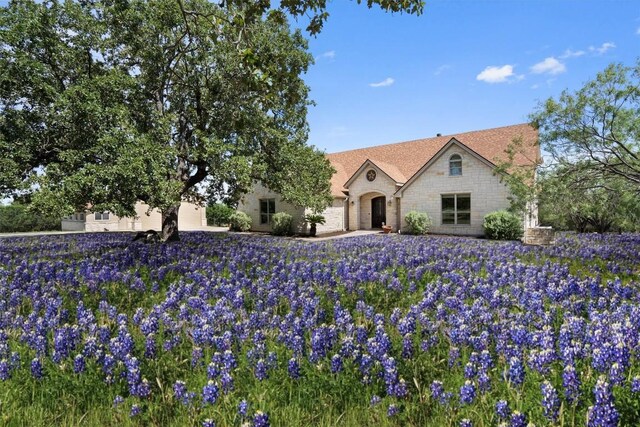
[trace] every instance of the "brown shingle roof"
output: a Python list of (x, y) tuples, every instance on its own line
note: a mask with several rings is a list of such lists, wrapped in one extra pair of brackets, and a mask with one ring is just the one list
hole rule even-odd
[(411, 177), (441, 149), (447, 143), (454, 138), (481, 156), (493, 163), (509, 160), (505, 151), (515, 138), (521, 137), (523, 141), (523, 152), (515, 155), (514, 162), (517, 166), (530, 166), (541, 159), (539, 148), (537, 144), (538, 131), (529, 124), (520, 124), (505, 127), (476, 131), (383, 145), (328, 154), (328, 158), (337, 172), (332, 176), (332, 194), (337, 197), (344, 196), (344, 185), (366, 160), (370, 160), (398, 182), (403, 183)]

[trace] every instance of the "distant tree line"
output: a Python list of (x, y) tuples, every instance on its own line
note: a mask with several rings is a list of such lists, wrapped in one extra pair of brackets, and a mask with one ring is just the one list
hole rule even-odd
[(15, 202), (10, 205), (0, 206), (0, 232), (4, 233), (13, 232), (48, 231), (61, 230), (61, 218), (30, 212), (27, 205)]

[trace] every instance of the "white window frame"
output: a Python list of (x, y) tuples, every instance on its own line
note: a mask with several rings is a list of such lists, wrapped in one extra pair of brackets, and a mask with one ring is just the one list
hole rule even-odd
[(456, 153), (457, 154), (452, 154), (449, 158), (449, 176), (462, 176), (463, 172), (462, 163), (462, 157), (461, 155)]
[[(471, 225), (471, 193), (449, 193), (447, 194), (441, 194), (441, 224), (446, 225), (467, 226)], [(463, 197), (469, 199), (469, 209), (462, 210), (458, 209), (458, 199)], [(444, 198), (453, 198), (454, 204), (453, 210), (445, 211), (444, 208)], [(453, 214), (453, 222), (445, 222), (445, 214)], [(460, 221), (460, 216), (468, 214), (468, 222), (464, 222)]]
[(96, 212), (94, 213), (94, 217), (95, 221), (106, 221), (110, 219), (110, 215), (109, 211), (105, 211), (103, 212)]
[[(260, 224), (271, 224), (272, 218), (276, 211), (275, 212), (276, 207), (275, 198), (268, 198), (264, 199), (259, 199), (259, 204)], [(267, 207), (266, 211), (263, 211), (263, 203), (266, 203), (266, 207)], [(272, 207), (272, 209), (269, 208)]]

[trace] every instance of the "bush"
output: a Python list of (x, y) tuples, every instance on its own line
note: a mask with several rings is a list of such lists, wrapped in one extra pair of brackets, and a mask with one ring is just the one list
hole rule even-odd
[(19, 203), (13, 203), (12, 205), (6, 206), (0, 206), (0, 232), (25, 232), (38, 231), (61, 230), (61, 218), (48, 216), (30, 212), (27, 206)]
[(241, 211), (235, 211), (230, 215), (229, 219), (230, 231), (239, 231), (241, 232), (248, 231), (251, 229), (251, 218), (245, 213)]
[(409, 228), (409, 233), (418, 235), (427, 233), (429, 228), (431, 224), (431, 221), (427, 213), (414, 211), (409, 211), (405, 217), (405, 220)]
[(497, 240), (515, 240), (521, 238), (523, 234), (522, 221), (518, 216), (512, 213), (503, 210), (487, 214), (484, 218), (483, 225), (485, 236), (490, 239)]
[(234, 212), (234, 209), (226, 205), (219, 203), (207, 206), (206, 210), (207, 224), (209, 225), (224, 226), (229, 225), (231, 216)]
[(286, 235), (291, 234), (292, 227), (293, 221), (293, 217), (289, 214), (284, 212), (280, 212), (272, 215), (272, 230), (274, 235)]

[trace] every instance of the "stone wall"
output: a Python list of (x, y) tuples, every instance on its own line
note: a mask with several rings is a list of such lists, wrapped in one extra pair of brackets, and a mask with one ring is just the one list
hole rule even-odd
[(530, 245), (549, 245), (555, 243), (555, 232), (552, 227), (533, 227), (525, 229), (523, 240), (524, 243)]
[[(464, 148), (454, 144), (440, 156), (414, 181), (402, 191), (402, 230), (406, 229), (405, 215), (410, 211), (426, 212), (432, 220), (430, 231), (434, 233), (464, 235), (483, 235), (482, 225), (484, 216), (491, 212), (508, 208), (509, 204), (508, 197), (509, 191), (505, 184), (501, 183), (499, 177), (493, 175), (492, 167), (480, 160)], [(471, 194), (471, 219), (469, 225), (452, 225), (442, 224), (442, 215), (441, 196), (448, 194)], [(449, 176), (449, 158), (454, 154), (459, 154), (462, 158), (462, 175), (456, 176)]]
[[(397, 189), (395, 181), (391, 179), (377, 167), (370, 165), (364, 169), (360, 175), (355, 178), (349, 187), (349, 230), (367, 229), (371, 229), (371, 199), (380, 196), (385, 196), (386, 219), (385, 223), (392, 226), (396, 231), (398, 224), (398, 220), (394, 203), (395, 199), (394, 194)], [(366, 177), (366, 172), (371, 169), (376, 170), (376, 179), (373, 181), (368, 181)]]

